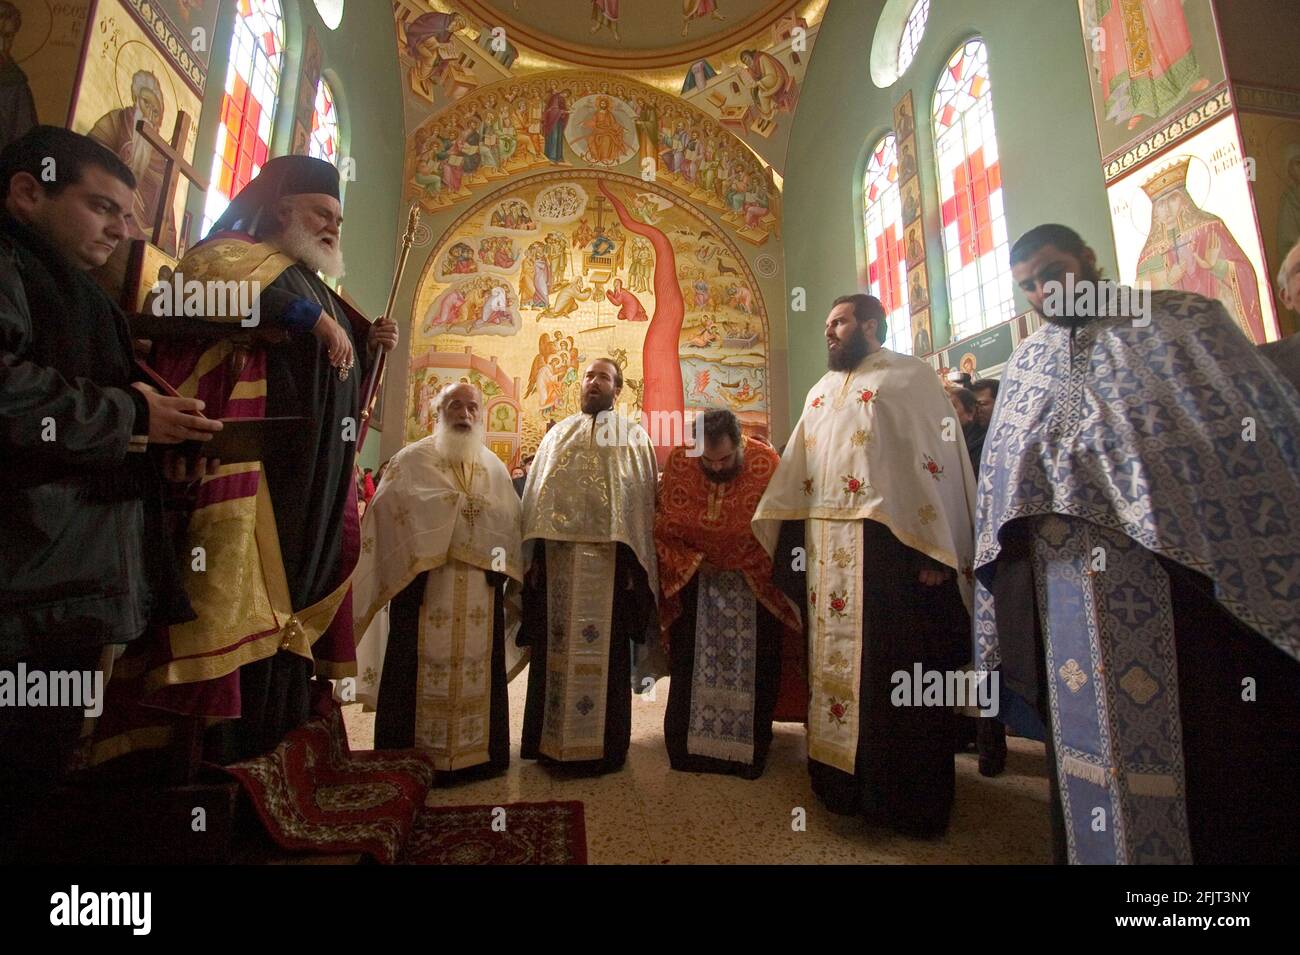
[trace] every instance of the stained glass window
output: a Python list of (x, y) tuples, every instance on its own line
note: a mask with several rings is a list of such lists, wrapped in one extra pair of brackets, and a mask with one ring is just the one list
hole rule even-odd
[(1008, 319), (1014, 314), (1013, 288), (1010, 274), (1008, 237), (989, 79), (987, 51), (982, 39), (972, 38), (955, 51), (942, 73), (934, 97), (933, 118), (947, 284), (953, 342)]
[(930, 0), (917, 0), (912, 9), (905, 24), (899, 47), (898, 58), (898, 72), (900, 76), (905, 73), (913, 60), (920, 45), (927, 21), (930, 5)]
[(333, 93), (326, 79), (322, 76), (317, 86), (309, 146), (309, 156), (323, 159), (337, 166), (338, 162), (339, 134), (338, 117)]
[(283, 55), (283, 14), (278, 0), (237, 0), (237, 8), (209, 188), (205, 205), (203, 233), (224, 211), (229, 202), (260, 170), (269, 157), (272, 124), (277, 103)]
[(903, 230), (896, 138), (892, 132), (882, 137), (869, 157), (864, 177), (864, 222), (869, 292), (881, 301), (887, 316), (887, 348), (906, 354), (912, 353), (912, 342), (906, 285), (906, 262), (903, 249)]

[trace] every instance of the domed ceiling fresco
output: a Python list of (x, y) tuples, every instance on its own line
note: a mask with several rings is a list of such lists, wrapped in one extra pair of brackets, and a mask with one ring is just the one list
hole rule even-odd
[(747, 432), (766, 436), (788, 422), (782, 366), (786, 327), (780, 197), (786, 144), (827, 0), (394, 0), (407, 129), (405, 199), (424, 211), (408, 275), (418, 274), (408, 316), (411, 347), (401, 428), (406, 442), (430, 433), (430, 398), (446, 381), (473, 380), (488, 398), (488, 445), (509, 465), (533, 451), (548, 425), (574, 410), (581, 367), (596, 357), (616, 356), (627, 374), (618, 409), (630, 415), (668, 411), (688, 418), (708, 407), (729, 407), (739, 415)]

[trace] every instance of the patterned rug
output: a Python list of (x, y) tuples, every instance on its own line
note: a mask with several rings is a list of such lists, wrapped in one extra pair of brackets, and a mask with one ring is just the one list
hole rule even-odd
[(431, 807), (423, 809), (417, 817), (403, 859), (406, 865), (586, 865), (587, 851), (583, 803), (571, 802), (512, 803), (501, 806), (480, 805)]
[(395, 863), (408, 840), (433, 780), (433, 766), (412, 751), (350, 752), (339, 707), (333, 706), (328, 714), (293, 731), (269, 754), (224, 768), (242, 783), (270, 837), (283, 849), (334, 855), (362, 852), (383, 863)]

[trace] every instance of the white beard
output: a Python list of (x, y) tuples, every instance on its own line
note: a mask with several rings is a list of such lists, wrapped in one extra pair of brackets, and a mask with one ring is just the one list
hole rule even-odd
[(309, 268), (331, 279), (341, 279), (344, 274), (344, 265), (340, 245), (336, 244), (332, 249), (322, 245), (318, 236), (307, 230), (299, 219), (295, 216), (284, 230), (274, 237), (275, 244), (292, 258)]
[(452, 463), (471, 465), (477, 461), (479, 450), (483, 447), (485, 435), (485, 421), (479, 420), (469, 432), (463, 432), (453, 429), (444, 417), (440, 417), (435, 427), (433, 436), (437, 450)]

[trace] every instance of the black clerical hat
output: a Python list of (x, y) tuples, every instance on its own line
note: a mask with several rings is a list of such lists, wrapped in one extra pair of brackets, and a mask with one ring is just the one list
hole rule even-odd
[(209, 235), (227, 231), (255, 232), (258, 219), (263, 212), (274, 207), (282, 197), (301, 194), (324, 194), (339, 200), (340, 177), (337, 168), (325, 160), (301, 155), (288, 155), (274, 158), (268, 161), (253, 180), (235, 196), (225, 211), (212, 226)]

